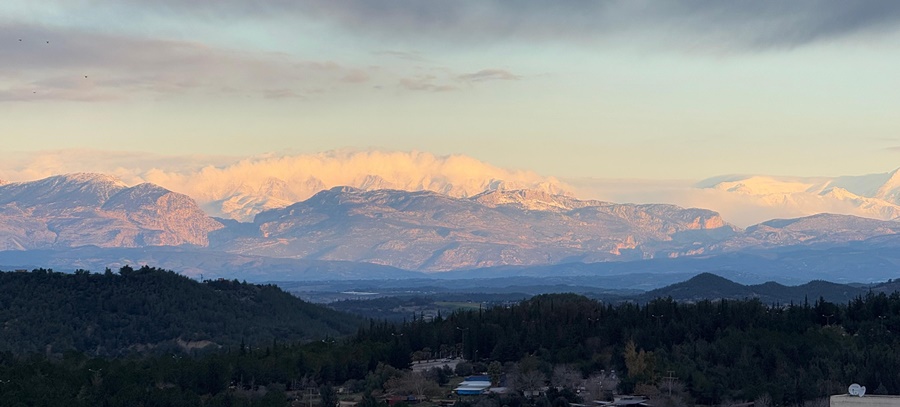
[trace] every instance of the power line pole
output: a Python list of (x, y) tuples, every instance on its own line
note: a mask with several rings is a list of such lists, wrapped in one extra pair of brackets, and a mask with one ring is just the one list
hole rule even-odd
[(663, 378), (666, 380), (668, 389), (668, 394), (670, 398), (672, 394), (672, 388), (674, 385), (674, 381), (676, 378), (674, 375), (674, 371), (669, 370), (668, 372), (667, 370), (667, 376)]

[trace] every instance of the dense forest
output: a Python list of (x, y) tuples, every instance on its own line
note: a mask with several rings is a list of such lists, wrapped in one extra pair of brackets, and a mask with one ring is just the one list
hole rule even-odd
[[(770, 405), (793, 405), (832, 394), (844, 393), (849, 383), (857, 382), (868, 386), (870, 393), (900, 394), (900, 353), (895, 351), (900, 345), (900, 294), (868, 294), (840, 304), (819, 300), (782, 304), (764, 304), (757, 300), (728, 300), (679, 303), (667, 298), (644, 303), (605, 304), (572, 294), (541, 295), (514, 305), (467, 311), (431, 318), (415, 318), (401, 324), (371, 321), (351, 336), (310, 341), (291, 341), (272, 334), (271, 341), (247, 343), (197, 355), (164, 354), (111, 358), (90, 356), (82, 352), (16, 354), (0, 353), (0, 405), (145, 406), (193, 406), (288, 405), (288, 400), (315, 388), (318, 404), (333, 405), (337, 386), (363, 393), (363, 407), (380, 404), (376, 396), (397, 391), (413, 360), (458, 354), (474, 363), (459, 363), (457, 372), (485, 371), (492, 375), (507, 374), (512, 389), (527, 389), (528, 381), (559, 386), (556, 395), (530, 400), (511, 394), (491, 405), (562, 405), (582, 399), (573, 390), (595, 378), (614, 378), (617, 392), (644, 394), (661, 399), (658, 405), (722, 404), (731, 401), (757, 400)], [(425, 375), (434, 383), (446, 382), (449, 372), (439, 371)]]
[(29, 272), (0, 272), (0, 320), (2, 327), (0, 350), (15, 353), (44, 353), (58, 356), (73, 349), (90, 355), (111, 356), (150, 351), (164, 353), (237, 346), (241, 343), (270, 343), (274, 340), (299, 341), (354, 333), (364, 320), (304, 302), (272, 285), (253, 285), (232, 280), (196, 281), (172, 272), (145, 266), (137, 269), (125, 266), (117, 272), (91, 273), (80, 269), (73, 274), (40, 269)]

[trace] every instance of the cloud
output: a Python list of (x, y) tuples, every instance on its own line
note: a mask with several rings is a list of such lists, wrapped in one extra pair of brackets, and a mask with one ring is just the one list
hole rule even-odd
[[(574, 195), (581, 198), (597, 199), (622, 203), (668, 203), (686, 207), (704, 208), (716, 211), (728, 222), (743, 228), (769, 220), (801, 217), (822, 213), (844, 214), (890, 221), (900, 215), (900, 205), (875, 197), (879, 188), (890, 178), (890, 174), (871, 174), (866, 176), (829, 177), (779, 177), (736, 175), (716, 177), (696, 183), (686, 180), (574, 179), (563, 179), (572, 189)], [(731, 188), (739, 184), (740, 188)]]
[(841, 0), (771, 0), (749, 1), (679, 0), (666, 1), (636, 0), (603, 1), (561, 0), (550, 2), (539, 0), (508, 1), (504, 0), (425, 1), (415, 0), (395, 0), (391, 1), (351, 0), (337, 2), (330, 0), (263, 0), (250, 3), (239, 0), (227, 0), (212, 2), (186, 2), (178, 0), (132, 0), (126, 3), (133, 8), (180, 17), (187, 13), (204, 18), (221, 18), (304, 19), (330, 23), (344, 30), (368, 36), (376, 35), (396, 39), (429, 39), (462, 44), (488, 44), (503, 40), (532, 41), (561, 41), (592, 45), (599, 41), (662, 44), (692, 51), (732, 52), (790, 48), (835, 39), (897, 30), (900, 20), (900, 3), (890, 0), (849, 1)]
[(225, 166), (241, 159), (240, 157), (205, 155), (164, 155), (145, 152), (121, 151), (105, 151), (86, 149), (66, 149), (29, 152), (3, 151), (0, 155), (0, 179), (15, 182), (36, 180), (59, 174), (77, 172), (96, 172), (114, 175), (130, 185), (144, 182), (143, 174), (155, 169), (162, 168), (174, 172), (192, 171), (205, 166)]
[(370, 75), (366, 71), (359, 69), (355, 69), (348, 72), (343, 76), (342, 75), (341, 81), (348, 83), (364, 83), (370, 81)]
[[(338, 186), (351, 186), (365, 188), (391, 188), (409, 190), (428, 190), (459, 197), (471, 196), (502, 184), (509, 189), (530, 188), (565, 194), (569, 186), (552, 177), (545, 177), (529, 171), (502, 169), (463, 155), (438, 156), (422, 152), (397, 152), (342, 150), (311, 154), (238, 157), (164, 156), (130, 152), (115, 152), (84, 150), (61, 150), (36, 153), (0, 155), (0, 179), (11, 181), (28, 181), (58, 174), (76, 172), (99, 172), (116, 176), (129, 185), (150, 182), (192, 197), (214, 216), (233, 216), (247, 221), (262, 208), (293, 203), (307, 198), (323, 189)], [(240, 206), (247, 202), (257, 206)]]
[[(98, 172), (116, 176), (129, 185), (151, 182), (195, 198), (210, 214), (249, 220), (261, 209), (285, 205), (305, 199), (324, 188), (346, 185), (358, 187), (433, 191), (459, 197), (470, 196), (497, 186), (500, 181), (509, 189), (529, 188), (572, 195), (580, 199), (595, 199), (618, 203), (667, 203), (687, 207), (705, 208), (719, 212), (727, 222), (743, 227), (776, 218), (793, 218), (826, 212), (882, 219), (889, 219), (900, 212), (900, 207), (877, 199), (822, 192), (821, 188), (777, 190), (773, 193), (731, 191), (712, 187), (699, 187), (691, 180), (591, 179), (559, 179), (528, 171), (500, 168), (464, 155), (439, 156), (422, 152), (338, 150), (312, 154), (272, 154), (249, 157), (189, 155), (171, 156), (128, 151), (57, 150), (27, 153), (0, 152), (0, 180), (15, 182), (35, 180), (58, 174), (77, 172)], [(850, 189), (851, 181), (877, 184), (885, 181), (884, 173), (850, 179), (839, 177), (828, 183), (825, 178), (813, 181)]]
[[(370, 83), (396, 83), (398, 89), (410, 91), (445, 92), (459, 89), (462, 82), (471, 83), (520, 78), (509, 71), (498, 69), (485, 69), (477, 72), (460, 74), (447, 67), (398, 67), (360, 66), (328, 60), (303, 59), (283, 53), (223, 49), (200, 43), (31, 25), (4, 25), (0, 24), (0, 38), (24, 37), (23, 41), (0, 41), (0, 55), (4, 55), (4, 63), (0, 65), (0, 102), (59, 100), (92, 102), (147, 97), (193, 95), (210, 95), (218, 97), (255, 97), (263, 99), (311, 99), (324, 92), (338, 92), (353, 89), (371, 89)], [(399, 56), (406, 60), (415, 59), (417, 54), (394, 51), (382, 51), (391, 56)], [(56, 38), (49, 45), (43, 38)]]
[[(5, 56), (0, 71), (0, 100), (10, 101), (51, 99), (92, 101), (129, 98), (144, 95), (178, 95), (192, 93), (221, 95), (234, 93), (238, 89), (245, 95), (269, 98), (308, 96), (306, 89), (314, 85), (348, 86), (366, 82), (369, 75), (367, 68), (342, 65), (333, 61), (304, 60), (281, 53), (228, 50), (191, 42), (89, 32), (75, 29), (51, 28), (33, 25), (0, 25), (0, 38), (24, 37), (22, 41), (0, 41), (0, 55)], [(43, 38), (58, 38), (48, 44)]]
[(441, 84), (437, 82), (438, 80), (437, 76), (433, 75), (419, 75), (405, 78), (401, 78), (399, 82), (399, 86), (407, 90), (417, 91), (440, 92), (453, 91), (459, 89), (455, 86), (450, 84)]
[(499, 80), (517, 80), (521, 78), (506, 70), (498, 69), (484, 69), (477, 72), (459, 75), (459, 79), (469, 82), (479, 82)]
[(401, 78), (398, 83), (399, 87), (410, 91), (443, 92), (461, 90), (477, 84), (495, 81), (506, 81), (519, 80), (521, 77), (507, 70), (499, 69), (484, 69), (476, 72), (463, 74), (454, 73), (450, 68), (435, 68), (424, 71), (428, 72)]
[(375, 51), (374, 53), (375, 55), (388, 56), (404, 60), (418, 62), (427, 62), (428, 60), (422, 56), (422, 54), (418, 52), (401, 51), (391, 50)]

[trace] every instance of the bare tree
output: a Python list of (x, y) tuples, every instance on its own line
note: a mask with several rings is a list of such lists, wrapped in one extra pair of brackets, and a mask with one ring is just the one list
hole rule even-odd
[[(688, 400), (690, 399), (690, 395), (686, 390), (683, 382), (675, 378), (671, 378), (668, 380), (662, 380), (660, 387), (659, 401), (657, 404), (663, 407), (684, 407), (689, 405)], [(767, 407), (772, 407), (771, 405)]]
[(556, 365), (554, 368), (551, 380), (551, 385), (560, 389), (566, 387), (573, 389), (580, 388), (583, 381), (581, 373), (572, 365)]
[(530, 370), (525, 372), (515, 371), (512, 376), (512, 386), (515, 390), (524, 392), (527, 395), (532, 395), (539, 391), (545, 387), (546, 381), (546, 376), (538, 370)]
[(635, 395), (644, 396), (651, 399), (657, 399), (660, 395), (660, 391), (655, 385), (643, 383), (636, 384), (633, 392)]
[(440, 386), (435, 382), (426, 378), (423, 374), (416, 372), (408, 371), (404, 371), (402, 375), (390, 379), (385, 383), (384, 387), (387, 393), (398, 395), (409, 395), (430, 397), (440, 393)]
[(773, 407), (773, 402), (770, 395), (767, 393), (765, 393), (761, 395), (754, 401), (754, 406), (757, 407)]
[(599, 373), (592, 374), (589, 378), (585, 380), (585, 388), (587, 395), (582, 396), (586, 399), (595, 400), (611, 400), (614, 393), (620, 382), (618, 378), (614, 372), (607, 372), (605, 370)]

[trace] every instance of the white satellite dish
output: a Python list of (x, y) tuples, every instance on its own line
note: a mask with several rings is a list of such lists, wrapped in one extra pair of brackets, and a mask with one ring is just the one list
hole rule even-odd
[(859, 384), (855, 383), (851, 385), (850, 384), (848, 391), (850, 395), (858, 396), (861, 397), (865, 395), (866, 390), (865, 386), (860, 386)]

